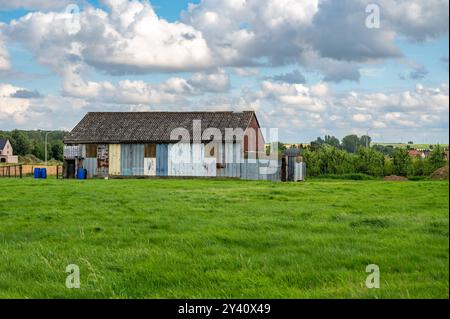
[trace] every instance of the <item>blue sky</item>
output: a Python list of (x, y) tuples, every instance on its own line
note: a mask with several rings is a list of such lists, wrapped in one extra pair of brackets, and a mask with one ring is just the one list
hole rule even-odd
[[(278, 127), (281, 139), (285, 141), (308, 141), (324, 134), (333, 134), (340, 138), (349, 133), (363, 134), (368, 128), (376, 141), (398, 141), (402, 138), (422, 143), (448, 143), (448, 2), (438, 0), (426, 1), (379, 1), (381, 16), (379, 29), (370, 30), (362, 23), (367, 15), (364, 0), (346, 0), (339, 3), (326, 0), (272, 0), (263, 5), (255, 0), (147, 1), (106, 0), (102, 1), (74, 1), (80, 8), (79, 30), (68, 31), (64, 11), (70, 1), (0, 1), (0, 109), (0, 129), (25, 128), (71, 129), (86, 111), (111, 110), (131, 111), (154, 110), (233, 110), (254, 109), (264, 127)], [(421, 9), (413, 14), (407, 14), (412, 2)], [(188, 10), (189, 3), (197, 5)]]

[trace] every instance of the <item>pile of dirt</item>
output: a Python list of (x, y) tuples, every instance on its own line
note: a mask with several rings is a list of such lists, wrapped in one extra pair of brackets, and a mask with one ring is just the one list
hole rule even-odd
[(444, 180), (449, 179), (449, 166), (445, 166), (443, 167), (438, 169), (434, 172), (431, 174), (430, 179), (437, 180)]
[(384, 177), (384, 180), (387, 181), (408, 181), (408, 178), (401, 176), (393, 175), (388, 176)]

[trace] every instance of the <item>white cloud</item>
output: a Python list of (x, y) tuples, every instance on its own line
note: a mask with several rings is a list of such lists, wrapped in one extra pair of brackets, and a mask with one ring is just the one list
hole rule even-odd
[[(379, 0), (382, 16), (382, 28), (375, 30), (365, 27), (367, 0), (342, 0), (338, 1), (322, 0), (267, 0), (263, 6), (259, 0), (204, 0), (197, 4), (190, 4), (188, 10), (182, 13), (181, 22), (169, 22), (158, 17), (148, 2), (121, 0), (104, 0), (108, 11), (88, 6), (80, 13), (80, 32), (69, 35), (66, 14), (51, 12), (35, 12), (5, 26), (1, 27), (10, 39), (24, 44), (36, 57), (38, 62), (50, 67), (57, 73), (68, 64), (77, 61), (108, 73), (117, 74), (147, 73), (157, 71), (198, 71), (207, 72), (219, 68), (234, 67), (239, 74), (248, 67), (298, 64), (311, 71), (320, 71), (325, 81), (339, 82), (344, 80), (359, 81), (361, 68), (368, 62), (403, 56), (395, 41), (402, 35), (417, 41), (448, 34), (448, 0), (419, 0), (409, 1)], [(17, 6), (37, 6), (38, 1), (21, 1)], [(55, 1), (42, 1), (42, 9), (54, 7)]]
[(210, 92), (227, 92), (230, 88), (230, 80), (228, 75), (224, 70), (220, 70), (213, 73), (198, 73), (193, 75), (188, 81), (189, 84), (205, 92), (209, 91)]
[(449, 0), (417, 0), (413, 1), (379, 0), (378, 2), (382, 9), (383, 20), (390, 24), (393, 29), (401, 34), (406, 36), (414, 40), (421, 41), (447, 34), (449, 29)]
[(352, 117), (353, 121), (363, 123), (367, 122), (372, 119), (372, 116), (369, 114), (363, 114), (359, 113), (352, 115)]
[(11, 67), (10, 61), (9, 54), (7, 50), (6, 45), (3, 38), (1, 32), (0, 34), (0, 72), (9, 70)]
[(176, 77), (169, 78), (164, 82), (157, 84), (147, 83), (141, 80), (122, 80), (115, 84), (108, 81), (98, 82), (84, 80), (75, 68), (66, 73), (63, 78), (63, 91), (66, 95), (94, 101), (99, 101), (118, 104), (158, 104), (171, 103), (181, 101), (189, 96), (200, 95), (204, 93), (211, 92), (216, 93), (228, 91), (230, 86), (228, 74), (221, 70), (215, 73), (197, 73), (187, 79)]
[(39, 10), (60, 9), (65, 8), (68, 4), (82, 2), (75, 0), (0, 0), (0, 7), (3, 10), (15, 10), (19, 9), (34, 10)]
[(293, 112), (295, 109), (313, 112), (322, 112), (326, 110), (328, 102), (327, 103), (328, 87), (324, 84), (319, 84), (311, 87), (301, 84), (276, 83), (268, 81), (263, 81), (261, 85), (261, 92), (257, 93), (263, 98), (274, 99), (282, 104), (277, 108), (282, 109), (287, 106), (288, 112)]
[(24, 128), (49, 128), (47, 129), (61, 128), (68, 129), (72, 127), (74, 119), (80, 114), (84, 113), (83, 109), (87, 104), (85, 100), (67, 97), (62, 97), (50, 95), (42, 97), (30, 98), (15, 97), (17, 92), (28, 91), (27, 89), (0, 82), (0, 120), (3, 129)]
[(52, 12), (44, 13), (40, 12), (30, 13), (2, 28), (4, 32), (11, 40), (23, 43), (36, 57), (38, 62), (50, 67), (58, 73), (69, 64), (73, 62), (87, 64), (103, 71), (116, 74), (129, 73), (144, 73), (157, 70), (170, 71), (184, 71), (209, 68), (212, 63), (209, 48), (201, 33), (190, 26), (182, 23), (171, 23), (158, 17), (149, 3), (145, 2), (121, 0), (105, 1), (110, 9), (110, 13), (88, 6), (79, 14), (80, 28), (79, 33), (69, 34), (68, 15), (63, 12)]

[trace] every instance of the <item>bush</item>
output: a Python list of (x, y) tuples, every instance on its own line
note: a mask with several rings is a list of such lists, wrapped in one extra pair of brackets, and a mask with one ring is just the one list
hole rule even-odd
[(426, 179), (426, 177), (424, 176), (410, 176), (407, 178), (411, 181), (422, 181)]

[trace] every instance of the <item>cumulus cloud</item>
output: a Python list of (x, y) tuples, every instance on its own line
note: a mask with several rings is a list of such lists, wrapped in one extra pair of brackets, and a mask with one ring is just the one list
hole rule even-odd
[(11, 97), (18, 98), (26, 99), (37, 98), (41, 97), (41, 94), (37, 91), (31, 91), (24, 89), (19, 89), (11, 95)]
[(46, 96), (37, 95), (31, 96), (23, 93), (26, 92), (33, 92), (28, 89), (5, 83), (0, 83), (0, 121), (3, 129), (24, 128), (47, 128), (51, 129), (58, 128), (62, 128), (67, 129), (72, 127), (74, 119), (80, 114), (84, 112), (83, 109), (87, 104), (84, 100), (80, 99), (50, 95)]
[(326, 98), (328, 93), (328, 89), (326, 85), (322, 84), (317, 84), (319, 85), (309, 87), (301, 84), (276, 83), (268, 81), (263, 81), (261, 85), (261, 90), (258, 94), (260, 98), (273, 99), (282, 104), (279, 108), (286, 112), (286, 110), (294, 111), (295, 109), (313, 112), (322, 112), (326, 110), (327, 104)]
[[(10, 39), (24, 44), (36, 57), (37, 61), (52, 68), (56, 72), (75, 60), (107, 73), (116, 74), (147, 73), (157, 71), (196, 71), (207, 72), (222, 67), (236, 68), (236, 73), (244, 74), (249, 67), (297, 64), (321, 73), (325, 81), (339, 82), (344, 80), (359, 81), (361, 64), (382, 59), (399, 57), (403, 54), (396, 44), (397, 37), (404, 36), (418, 41), (448, 33), (448, 0), (419, 0), (409, 1), (379, 0), (382, 16), (381, 29), (368, 29), (365, 25), (367, 0), (344, 0), (340, 1), (322, 0), (268, 0), (262, 6), (259, 0), (204, 0), (197, 4), (190, 4), (187, 10), (182, 13), (181, 22), (170, 22), (158, 17), (149, 2), (121, 0), (104, 0), (107, 10), (86, 6), (79, 16), (80, 28), (79, 32), (70, 33), (67, 26), (68, 15), (61, 12), (39, 12), (31, 13), (1, 28)], [(23, 1), (21, 5), (32, 4), (38, 1)], [(45, 7), (52, 7), (53, 1), (46, 1)]]
[(115, 84), (108, 81), (98, 82), (85, 80), (77, 70), (71, 70), (65, 74), (63, 82), (63, 91), (66, 95), (75, 97), (84, 98), (89, 100), (120, 104), (159, 104), (170, 103), (184, 100), (186, 97), (199, 95), (210, 92), (215, 93), (224, 93), (228, 91), (230, 86), (229, 76), (225, 71), (221, 70), (209, 73), (195, 73), (190, 78), (186, 79), (178, 77), (172, 77), (161, 83), (157, 84), (148, 83), (141, 80), (122, 80)]
[(230, 80), (228, 75), (224, 70), (220, 70), (216, 72), (206, 73), (198, 73), (193, 75), (187, 82), (187, 83), (196, 88), (202, 92), (227, 92), (230, 88)]
[(61, 72), (62, 68), (74, 61), (92, 66), (105, 72), (116, 74), (144, 73), (157, 70), (162, 71), (185, 71), (208, 68), (211, 64), (210, 50), (202, 34), (191, 26), (181, 23), (170, 23), (158, 17), (149, 3), (145, 2), (121, 0), (109, 0), (104, 2), (109, 7), (110, 12), (88, 6), (79, 15), (79, 32), (72, 32), (71, 16), (63, 12), (50, 12), (46, 13), (38, 12), (30, 13), (18, 19), (3, 27), (4, 33), (11, 39), (22, 43), (35, 55), (38, 62), (50, 67), (56, 72)]
[(418, 0), (410, 1), (404, 0), (400, 1), (392, 0), (379, 0), (375, 2), (381, 6), (381, 13), (388, 26), (400, 34), (416, 41), (423, 41), (443, 35), (448, 34), (449, 26), (449, 0)]
[(19, 9), (32, 10), (41, 10), (60, 9), (65, 8), (68, 4), (73, 3), (78, 3), (82, 1), (70, 0), (13, 0), (15, 1), (7, 0), (0, 0), (0, 7), (3, 10), (15, 10)]

